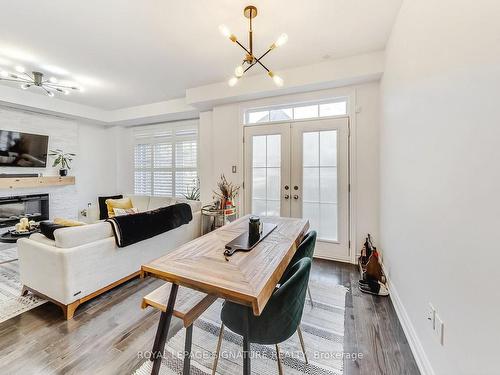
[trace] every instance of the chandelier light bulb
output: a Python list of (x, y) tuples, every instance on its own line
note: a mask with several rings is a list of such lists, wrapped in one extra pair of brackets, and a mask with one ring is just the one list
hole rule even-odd
[(276, 75), (274, 75), (273, 80), (276, 85), (276, 86), (281, 87), (283, 86), (284, 82), (284, 81), (280, 76)]
[(237, 84), (238, 80), (238, 78), (237, 77), (233, 77), (228, 81), (228, 85), (231, 87), (235, 86)]
[(29, 84), (22, 84), (21, 87), (23, 90), (26, 90), (32, 86)]
[(275, 72), (269, 71), (268, 74), (273, 80), (276, 85), (276, 86), (280, 87), (283, 86), (284, 82), (284, 80), (279, 76), (274, 73)]
[(20, 73), (25, 73), (25, 68), (21, 66), (17, 66), (16, 65), (15, 70)]
[(54, 83), (58, 83), (58, 79), (54, 77), (50, 77), (49, 80), (49, 82)]
[(0, 74), (0, 76), (4, 78), (8, 78), (9, 74), (7, 71), (1, 71)]
[(231, 32), (227, 26), (223, 24), (222, 23), (219, 27), (219, 30), (222, 35), (227, 38), (229, 38), (231, 36)]
[(47, 94), (49, 97), (54, 97), (54, 93), (50, 91), (48, 91)]
[(284, 45), (288, 40), (288, 35), (284, 33), (283, 32), (278, 38), (275, 43), (276, 47), (280, 47)]
[(236, 67), (234, 72), (235, 76), (239, 78), (243, 76), (244, 72), (244, 69), (242, 65), (240, 65)]

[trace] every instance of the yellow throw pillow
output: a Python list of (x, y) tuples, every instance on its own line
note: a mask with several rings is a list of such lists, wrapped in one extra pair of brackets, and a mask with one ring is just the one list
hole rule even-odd
[(86, 223), (74, 220), (61, 218), (56, 218), (53, 220), (54, 224), (55, 224), (67, 226), (81, 226), (86, 224)]
[(107, 199), (105, 202), (107, 206), (108, 212), (108, 217), (110, 218), (115, 216), (114, 209), (117, 208), (124, 209), (128, 209), (133, 208), (132, 202), (130, 198), (123, 198), (121, 199)]

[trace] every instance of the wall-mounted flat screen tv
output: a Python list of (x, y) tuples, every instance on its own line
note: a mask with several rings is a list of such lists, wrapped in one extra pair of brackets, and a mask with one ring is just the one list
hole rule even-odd
[(24, 133), (16, 131), (0, 130), (0, 167), (46, 167), (48, 146), (48, 136), (36, 134)]

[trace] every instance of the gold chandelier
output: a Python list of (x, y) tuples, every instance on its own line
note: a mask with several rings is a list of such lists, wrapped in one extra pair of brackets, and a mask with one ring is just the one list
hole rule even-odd
[(244, 10), (244, 16), (249, 19), (249, 47), (247, 48), (239, 42), (236, 36), (230, 32), (227, 26), (220, 24), (219, 29), (223, 36), (224, 36), (241, 47), (246, 53), (244, 58), (242, 64), (235, 68), (234, 75), (228, 82), (229, 86), (235, 86), (240, 78), (250, 69), (257, 64), (267, 71), (267, 73), (273, 80), (277, 86), (283, 86), (284, 80), (263, 64), (261, 60), (272, 50), (283, 45), (287, 42), (288, 37), (285, 33), (281, 34), (277, 40), (268, 48), (268, 50), (259, 57), (255, 57), (253, 53), (253, 36), (252, 21), (257, 15), (257, 8), (254, 6), (247, 6)]

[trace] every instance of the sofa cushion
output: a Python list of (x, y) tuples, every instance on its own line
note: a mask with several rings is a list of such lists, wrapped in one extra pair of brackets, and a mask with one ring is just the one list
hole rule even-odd
[(106, 203), (105, 203), (107, 199), (119, 199), (123, 198), (123, 195), (116, 195), (112, 196), (106, 196), (98, 197), (99, 213), (99, 220), (103, 220), (108, 218), (108, 209)]
[(170, 205), (176, 204), (176, 199), (171, 197), (161, 197), (151, 196), (150, 199), (149, 203), (148, 210), (152, 210), (157, 209), (163, 207), (172, 206)]
[(201, 211), (202, 203), (199, 201), (192, 200), (181, 198), (176, 198), (176, 203), (186, 203), (190, 205), (193, 213), (199, 211)]
[(43, 244), (51, 246), (55, 246), (55, 240), (50, 239), (41, 233), (33, 233), (35, 234), (30, 235), (29, 239)]
[(133, 206), (132, 202), (130, 198), (123, 198), (121, 199), (110, 199), (106, 200), (106, 204), (108, 208), (108, 218), (115, 217), (114, 208), (129, 209), (133, 207)]
[(150, 196), (134, 195), (127, 195), (132, 201), (133, 207), (138, 209), (139, 212), (142, 212), (147, 211), (149, 206)]
[(85, 225), (83, 226), (62, 228), (55, 231), (54, 234), (56, 247), (63, 248), (70, 248), (93, 242), (108, 238), (113, 236), (113, 231), (111, 225), (106, 222), (100, 222), (98, 223)]

